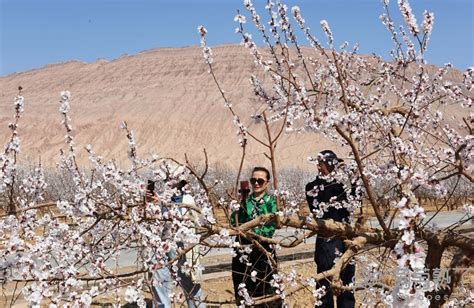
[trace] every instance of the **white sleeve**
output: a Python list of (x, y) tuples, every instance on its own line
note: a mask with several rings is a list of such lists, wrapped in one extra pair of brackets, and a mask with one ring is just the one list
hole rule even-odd
[(182, 204), (188, 205), (192, 205), (195, 206), (195, 202), (193, 197), (192, 196), (188, 194), (184, 194), (183, 197)]

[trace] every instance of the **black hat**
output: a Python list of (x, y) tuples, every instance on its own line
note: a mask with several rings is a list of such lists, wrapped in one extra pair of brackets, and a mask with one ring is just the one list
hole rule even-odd
[(331, 150), (323, 150), (318, 154), (318, 158), (321, 160), (329, 163), (335, 165), (340, 162), (343, 162), (343, 159), (338, 158), (336, 154)]

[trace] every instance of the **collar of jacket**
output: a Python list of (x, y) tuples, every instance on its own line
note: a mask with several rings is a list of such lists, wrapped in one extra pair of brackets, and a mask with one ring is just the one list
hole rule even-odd
[(321, 183), (325, 185), (334, 184), (332, 183), (336, 182), (335, 178), (328, 175), (329, 176), (324, 176), (318, 175), (314, 181), (314, 182)]
[(248, 216), (254, 218), (259, 215), (260, 210), (260, 206), (268, 202), (270, 197), (266, 191), (263, 196), (258, 200), (255, 198), (253, 192), (247, 200), (245, 205), (245, 209), (247, 213)]
[(253, 204), (257, 204), (262, 203), (262, 200), (264, 203), (268, 202), (270, 197), (268, 193), (266, 191), (263, 196), (258, 200), (255, 198), (253, 192), (250, 196), (250, 200)]

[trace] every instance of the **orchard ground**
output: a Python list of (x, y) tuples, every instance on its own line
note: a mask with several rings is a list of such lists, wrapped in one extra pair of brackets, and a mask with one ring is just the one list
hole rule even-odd
[[(203, 288), (210, 307), (235, 307), (232, 303), (234, 297), (230, 267), (231, 263), (231, 248), (214, 249), (203, 258), (202, 262), (205, 267), (203, 278)], [(311, 278), (317, 271), (313, 260), (315, 236), (307, 239), (304, 243), (292, 248), (282, 248), (278, 254), (282, 272), (288, 273), (293, 266), (298, 277)], [(11, 300), (15, 301), (14, 307), (27, 307), (27, 303), (23, 299), (20, 291), (24, 284), (10, 283), (2, 286), (2, 298), (0, 305), (5, 306), (10, 306)], [(286, 300), (290, 307), (309, 307), (314, 305), (314, 300), (310, 288), (302, 288), (298, 290), (289, 289)], [(463, 215), (460, 211), (449, 211), (442, 209), (433, 220), (440, 227), (447, 227), (460, 220)], [(357, 265), (356, 282), (364, 281), (364, 272), (359, 270), (371, 262), (375, 263), (375, 255), (369, 251), (360, 253), (356, 259)], [(396, 259), (392, 257), (390, 261), (390, 265), (381, 271), (380, 282), (388, 286), (393, 286), (395, 282)], [(120, 273), (131, 272), (139, 268), (131, 266), (136, 255), (132, 253), (125, 253), (121, 261)], [(113, 290), (108, 294), (104, 294), (94, 299), (93, 306), (100, 307), (111, 307)], [(474, 272), (472, 268), (465, 277), (463, 286), (472, 290), (474, 286)], [(293, 230), (286, 229), (278, 230), (275, 237), (289, 240), (292, 236)], [(474, 236), (474, 229), (472, 224), (467, 224), (462, 227), (462, 231), (465, 235), (470, 237)], [(427, 203), (427, 220), (440, 208), (439, 204), (430, 207)], [(364, 291), (357, 291), (356, 296), (358, 304), (367, 301)], [(372, 212), (365, 211), (369, 217), (368, 224), (373, 226), (377, 224)], [(453, 253), (450, 253), (443, 257), (443, 267), (448, 265)], [(308, 215), (306, 208), (303, 204), (300, 211), (300, 215)], [(139, 276), (124, 279), (128, 284), (136, 280)], [(126, 304), (122, 290), (119, 294), (122, 305)], [(183, 307), (184, 303), (177, 303), (174, 307)], [(151, 298), (151, 294), (146, 291), (146, 298)], [(178, 288), (174, 291), (178, 293), (182, 290)], [(18, 299), (12, 299), (15, 293)], [(380, 252), (381, 248), (374, 248)], [(223, 215), (218, 218), (223, 219)]]
[[(235, 304), (231, 303), (234, 299), (231, 275), (230, 271), (216, 272), (203, 275), (203, 288), (206, 295), (206, 300), (209, 301), (208, 307), (235, 307)], [(281, 269), (286, 272), (293, 266), (298, 276), (309, 278), (316, 272), (316, 268), (312, 258), (306, 258), (301, 260), (287, 261), (281, 263)], [(290, 307), (297, 308), (310, 307), (314, 306), (314, 301), (313, 296), (309, 288), (304, 288), (286, 296), (286, 302)], [(381, 277), (380, 282), (389, 285), (393, 285), (396, 278), (393, 271), (396, 267), (396, 260), (392, 258), (391, 267), (384, 269)], [(95, 300), (92, 306), (99, 307), (112, 307), (111, 294), (107, 294)], [(1, 305), (7, 305), (11, 299), (12, 290), (16, 287), (10, 283), (3, 291)], [(464, 287), (473, 289), (474, 285), (474, 271), (471, 270), (468, 275), (464, 277)], [(362, 307), (361, 303), (366, 303), (369, 299), (364, 291), (356, 292), (357, 307)], [(357, 264), (356, 268), (361, 269), (362, 263), (375, 262), (374, 258), (369, 255), (363, 260), (357, 257)], [(23, 299), (19, 299), (13, 307), (27, 307), (26, 303)], [(360, 281), (364, 279), (363, 273), (359, 270), (356, 271), (356, 281)], [(185, 307), (184, 303), (175, 303), (174, 307)], [(120, 295), (122, 299), (121, 304), (126, 305), (123, 292)], [(449, 260), (443, 258), (443, 265), (449, 265)], [(151, 295), (147, 291), (146, 298), (150, 299)], [(181, 292), (181, 289), (177, 288), (175, 292)], [(379, 307), (385, 307), (380, 301)], [(310, 243), (304, 246), (309, 246), (314, 247)], [(22, 286), (18, 284), (18, 289)], [(452, 297), (456, 299), (456, 294)], [(286, 291), (292, 292), (292, 289)]]

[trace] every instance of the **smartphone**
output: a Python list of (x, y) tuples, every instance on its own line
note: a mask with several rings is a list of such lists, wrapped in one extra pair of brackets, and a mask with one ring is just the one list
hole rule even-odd
[(240, 188), (238, 192), (240, 193), (242, 200), (246, 200), (250, 193), (250, 188), (249, 181), (240, 181)]
[(151, 180), (148, 180), (147, 187), (147, 192), (149, 192), (153, 194), (154, 194), (155, 186), (155, 182)]

